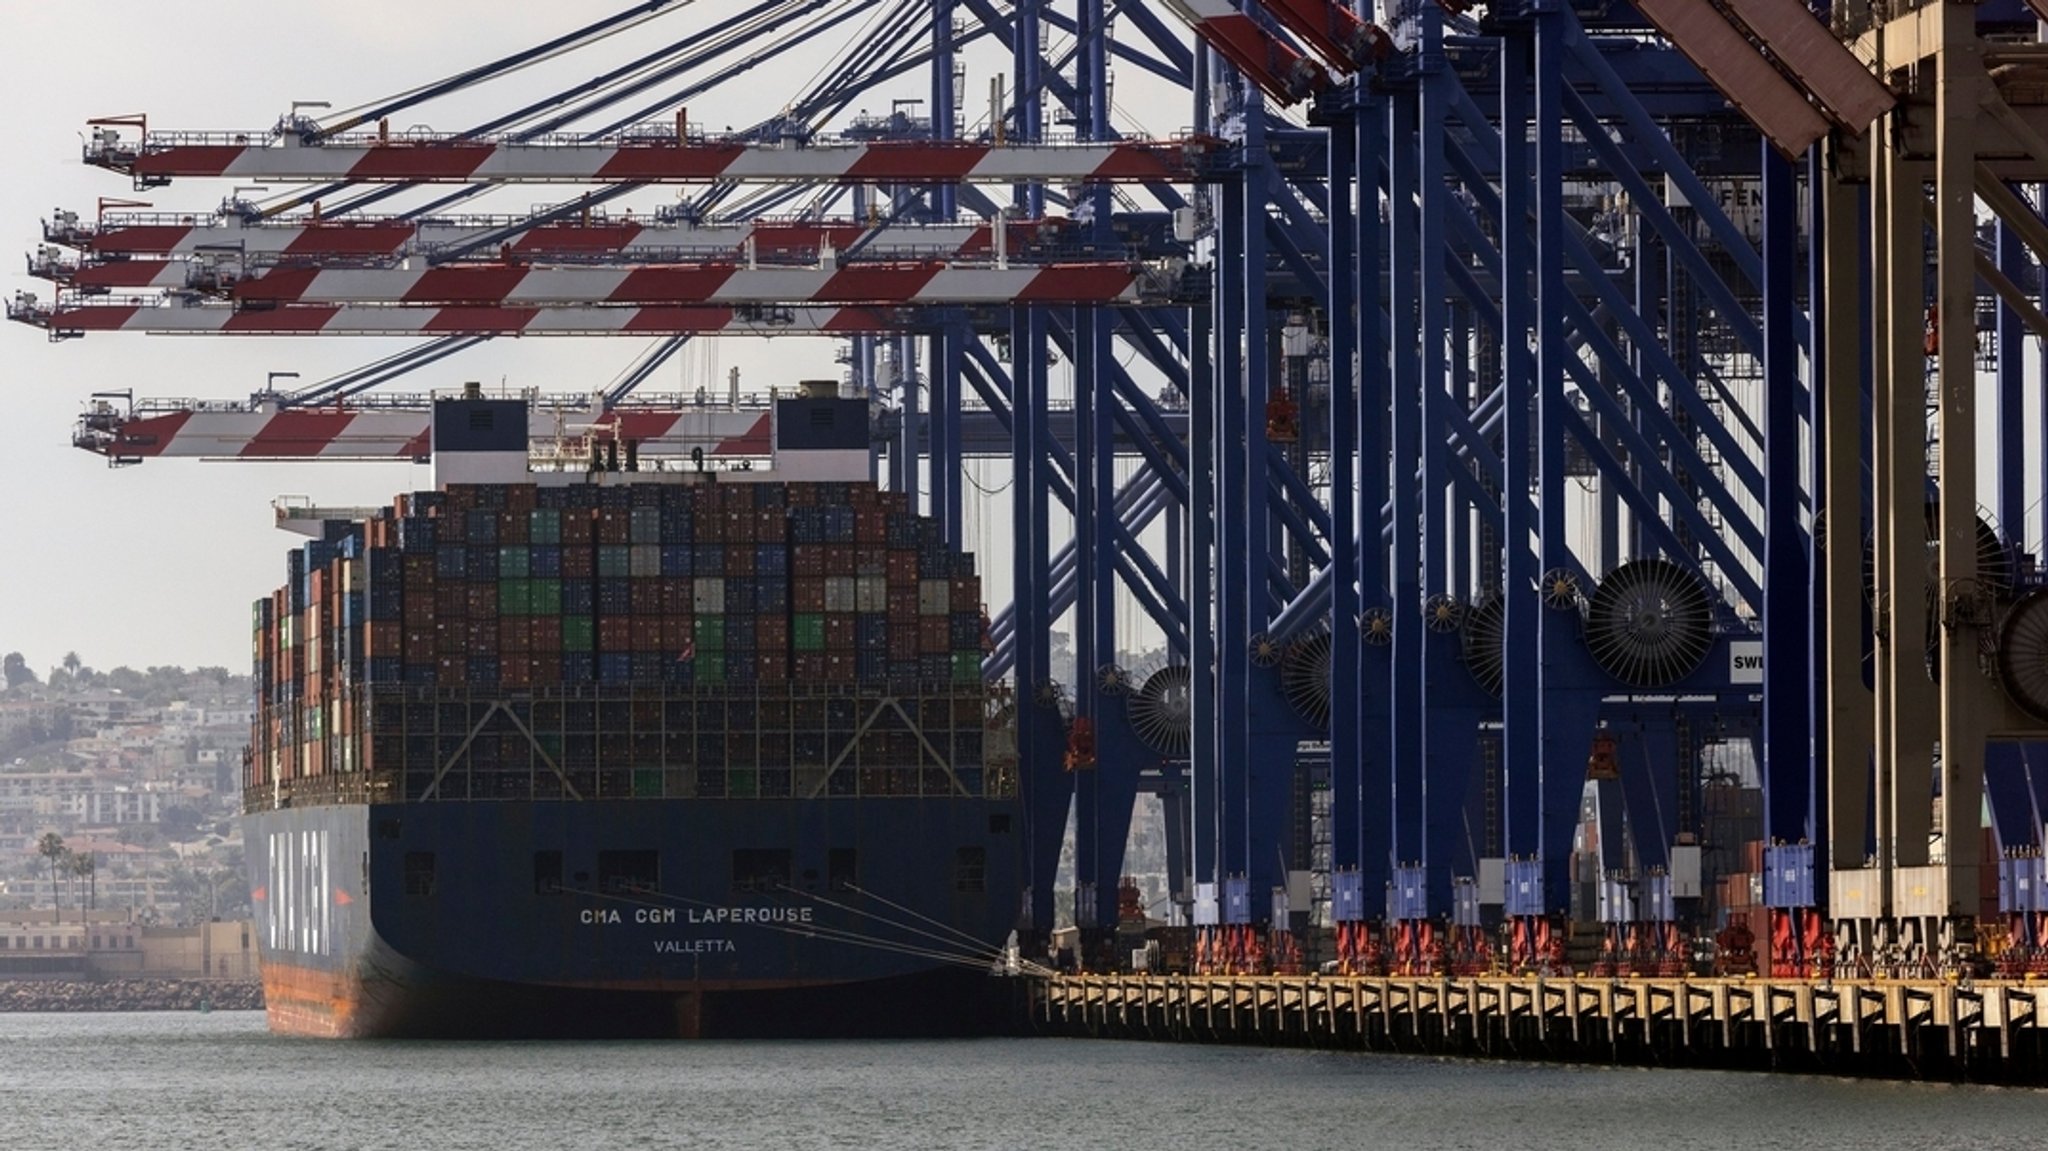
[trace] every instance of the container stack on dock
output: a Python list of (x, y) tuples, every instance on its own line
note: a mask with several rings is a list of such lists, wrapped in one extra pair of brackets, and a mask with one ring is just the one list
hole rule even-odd
[(904, 496), (858, 483), (708, 482), (698, 476), (647, 477), (614, 484), (468, 484), (402, 496), (371, 520), (330, 522), (325, 537), (290, 553), (286, 585), (255, 605), (253, 659), (261, 690), (246, 787), (330, 790), (376, 785), (408, 798), (892, 795), (982, 794), (983, 612), (972, 557), (951, 551), (933, 520), (915, 515)]

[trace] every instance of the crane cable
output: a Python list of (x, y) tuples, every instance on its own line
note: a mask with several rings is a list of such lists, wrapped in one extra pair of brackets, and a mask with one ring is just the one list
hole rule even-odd
[(518, 72), (598, 42), (690, 5), (694, 0), (648, 0), (545, 43), (408, 90), (335, 113), (346, 118), (331, 127), (323, 126), (307, 140), (315, 143), (367, 122), (452, 92)]

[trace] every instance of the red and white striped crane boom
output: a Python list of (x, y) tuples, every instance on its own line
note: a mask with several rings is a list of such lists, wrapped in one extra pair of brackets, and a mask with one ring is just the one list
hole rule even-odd
[[(179, 399), (132, 400), (122, 395), (95, 396), (74, 427), (73, 444), (122, 465), (153, 458), (380, 460), (414, 460), (429, 457), (432, 395), (360, 397), (338, 404), (288, 407), (272, 396), (259, 395), (246, 402)], [(687, 458), (695, 451), (717, 460), (759, 459), (770, 455), (771, 412), (765, 401), (715, 402), (705, 395), (635, 395), (607, 406), (601, 396), (528, 394), (529, 438), (535, 457), (574, 467), (585, 465), (597, 448), (609, 443), (632, 443), (638, 456), (649, 459)]]
[(490, 247), (520, 259), (615, 257), (623, 261), (729, 259), (772, 264), (813, 264), (875, 232), (863, 250), (872, 257), (1038, 259), (1079, 242), (1075, 225), (1064, 218), (1007, 221), (1001, 239), (988, 221), (925, 224), (893, 223), (877, 232), (872, 224), (850, 219), (762, 219), (733, 222), (699, 222), (674, 217), (596, 214), (526, 225), (531, 217), (507, 215), (428, 216), (415, 219), (359, 216), (325, 219), (314, 216), (266, 217), (229, 212), (212, 215), (122, 211), (86, 221), (77, 212), (59, 211), (43, 223), (45, 242), (81, 253), (82, 266), (118, 261), (155, 267), (148, 257), (187, 258), (231, 255), (253, 266), (321, 260), (399, 261), (465, 251), (509, 233), (511, 238)]
[(84, 162), (128, 175), (139, 189), (162, 186), (177, 178), (225, 178), (246, 181), (348, 181), (360, 183), (746, 183), (1183, 182), (1200, 179), (1220, 141), (1198, 135), (1164, 140), (999, 142), (853, 139), (823, 135), (775, 143), (700, 134), (679, 124), (646, 126), (595, 141), (578, 136), (515, 138), (373, 133), (315, 137), (317, 124), (287, 119), (270, 131), (150, 131), (144, 116), (95, 119), (83, 151)]
[(46, 329), (56, 340), (98, 331), (209, 335), (530, 336), (792, 335), (797, 334), (844, 335), (939, 331), (944, 320), (927, 307), (738, 305), (734, 306), (475, 306), (306, 305), (242, 309), (228, 303), (162, 295), (144, 298), (110, 295), (46, 301), (20, 291), (7, 305), (7, 318)]

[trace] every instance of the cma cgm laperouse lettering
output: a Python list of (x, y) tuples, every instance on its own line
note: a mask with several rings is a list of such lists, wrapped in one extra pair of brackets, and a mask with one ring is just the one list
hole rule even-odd
[(317, 538), (291, 554), (288, 585), (255, 605), (254, 654), (260, 702), (245, 779), (245, 832), (270, 1024), (278, 1031), (335, 1036), (787, 1036), (980, 1033), (1008, 1025), (1010, 985), (989, 974), (1017, 918), (1023, 832), (1006, 696), (980, 677), (984, 619), (972, 563), (902, 500), (870, 484), (865, 403), (814, 392), (761, 409), (741, 440), (712, 443), (706, 456), (761, 455), (760, 466), (644, 470), (600, 443), (596, 467), (530, 472), (526, 402), (465, 397), (437, 403), (433, 436), (438, 486), (371, 512), (282, 511)]

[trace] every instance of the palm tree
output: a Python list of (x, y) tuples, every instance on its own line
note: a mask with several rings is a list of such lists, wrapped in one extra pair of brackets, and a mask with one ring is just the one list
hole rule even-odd
[(96, 902), (96, 865), (94, 853), (89, 850), (84, 853), (72, 853), (68, 865), (73, 875), (87, 880), (89, 889), (86, 907), (88, 914), (94, 909)]
[(45, 833), (38, 841), (37, 853), (49, 860), (52, 883), (53, 902), (56, 909), (55, 922), (61, 923), (61, 898), (57, 886), (57, 870), (59, 862), (67, 853), (62, 837), (53, 831)]
[(62, 665), (67, 674), (75, 677), (82, 665), (82, 661), (76, 651), (67, 651), (63, 657)]

